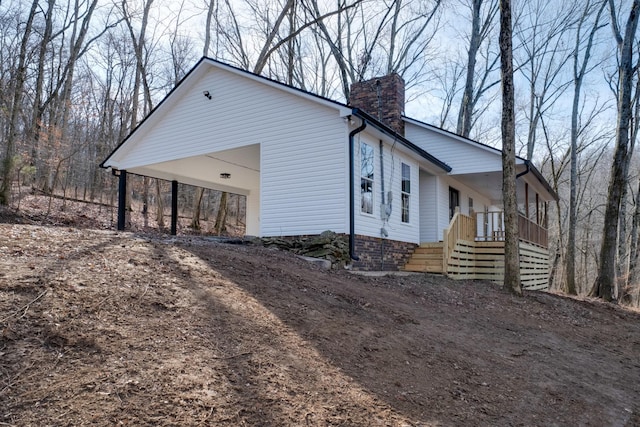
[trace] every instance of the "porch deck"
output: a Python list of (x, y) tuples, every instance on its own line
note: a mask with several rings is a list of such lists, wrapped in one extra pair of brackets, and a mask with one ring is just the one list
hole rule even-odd
[[(423, 243), (414, 252), (403, 270), (443, 274), (454, 279), (481, 279), (499, 282), (504, 281), (504, 231), (501, 212), (478, 212), (473, 217), (456, 212), (448, 228), (443, 231), (443, 242)], [(519, 219), (520, 270), (523, 289), (536, 290), (548, 288), (549, 262), (547, 229), (521, 215)]]

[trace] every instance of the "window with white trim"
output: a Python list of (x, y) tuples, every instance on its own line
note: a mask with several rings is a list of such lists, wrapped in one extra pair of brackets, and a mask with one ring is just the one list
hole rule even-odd
[(365, 143), (360, 143), (360, 150), (361, 186), (361, 212), (369, 214), (373, 214), (374, 171), (374, 151), (372, 147)]
[(410, 217), (410, 203), (411, 181), (411, 171), (410, 166), (404, 163), (401, 163), (402, 176), (401, 187), (401, 219), (403, 223), (409, 223)]

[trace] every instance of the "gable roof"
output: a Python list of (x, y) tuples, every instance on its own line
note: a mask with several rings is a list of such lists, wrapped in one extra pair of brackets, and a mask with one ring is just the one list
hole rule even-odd
[[(469, 144), (490, 152), (498, 154), (501, 154), (501, 150), (491, 146), (463, 136), (431, 124), (412, 118), (406, 116), (402, 116), (403, 120), (408, 123), (414, 124), (414, 125), (428, 129), (434, 132), (456, 140), (462, 142)], [(524, 163), (525, 159), (524, 159), (516, 155), (516, 161), (520, 161), (520, 163)]]
[(338, 110), (341, 116), (347, 116), (351, 114), (360, 118), (376, 129), (401, 143), (421, 157), (447, 172), (452, 171), (451, 167), (411, 142), (383, 123), (361, 110), (316, 94), (280, 82), (222, 62), (208, 57), (202, 57), (140, 123), (136, 127), (126, 138), (117, 145), (99, 166), (103, 168), (110, 168), (109, 162), (116, 152), (120, 150), (130, 139), (135, 133), (146, 126), (149, 118), (159, 110), (163, 109), (165, 105), (171, 99), (173, 94), (206, 72), (205, 64), (216, 67), (286, 92)]
[[(447, 173), (453, 170), (451, 166), (432, 155), (363, 110), (351, 107), (346, 104), (309, 92), (222, 62), (208, 57), (202, 57), (187, 73), (180, 81), (129, 134), (126, 138), (117, 145), (100, 165), (103, 169), (111, 167), (110, 162), (114, 155), (130, 141), (131, 137), (149, 125), (150, 117), (167, 107), (175, 93), (191, 85), (207, 72), (209, 68), (204, 65), (212, 66), (291, 94), (317, 103), (324, 106), (337, 109), (340, 116), (345, 117), (351, 115), (358, 117), (380, 132), (400, 143), (420, 157), (433, 164)], [(501, 154), (500, 150), (427, 123), (404, 116), (403, 120), (432, 131), (496, 154)], [(527, 160), (517, 157), (517, 163), (526, 165), (527, 171), (531, 171), (552, 196), (557, 199), (557, 195), (539, 171)]]
[[(464, 143), (498, 155), (502, 155), (502, 150), (466, 137), (457, 134), (447, 130), (428, 123), (423, 122), (409, 117), (403, 116), (404, 121), (429, 130)], [(541, 173), (533, 164), (530, 160), (525, 159), (519, 156), (516, 156), (516, 163), (525, 166), (526, 170), (517, 175), (520, 176), (530, 172), (531, 172), (545, 189), (555, 200), (560, 199), (558, 195)]]

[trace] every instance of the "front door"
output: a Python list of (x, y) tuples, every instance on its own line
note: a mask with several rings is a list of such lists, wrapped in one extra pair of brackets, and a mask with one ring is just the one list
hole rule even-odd
[(459, 191), (451, 187), (449, 187), (449, 208), (450, 214), (449, 219), (451, 220), (453, 217), (455, 213), (456, 208), (460, 206), (460, 196)]

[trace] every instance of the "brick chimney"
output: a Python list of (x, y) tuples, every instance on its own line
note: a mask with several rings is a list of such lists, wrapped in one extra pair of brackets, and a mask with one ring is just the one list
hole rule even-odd
[(370, 80), (361, 82), (356, 82), (351, 85), (350, 94), (349, 105), (353, 107), (361, 109), (388, 126), (404, 137), (404, 124), (402, 117), (404, 112), (405, 94), (405, 85), (403, 80), (397, 73), (382, 77), (374, 78)]

